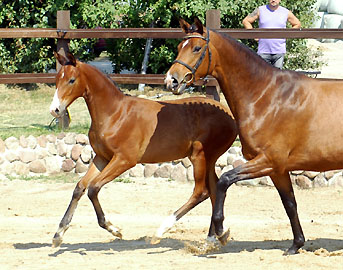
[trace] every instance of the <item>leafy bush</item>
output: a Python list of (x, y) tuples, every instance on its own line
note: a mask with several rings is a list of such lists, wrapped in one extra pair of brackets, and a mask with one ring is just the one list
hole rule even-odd
[[(189, 21), (196, 15), (204, 22), (207, 9), (219, 9), (221, 13), (221, 28), (242, 28), (242, 19), (260, 5), (269, 3), (265, 0), (144, 0), (132, 0), (118, 1), (104, 0), (100, 1), (86, 0), (48, 0), (44, 1), (38, 0), (19, 0), (15, 1), (3, 0), (0, 9), (0, 28), (32, 27), (41, 28), (55, 28), (57, 10), (71, 10), (71, 28), (92, 28), (101, 27), (106, 28), (127, 27), (170, 27), (175, 28), (179, 27), (178, 18), (182, 17)], [(39, 38), (41, 39), (3, 39), (0, 45), (0, 73), (25, 72), (46, 72), (50, 69), (55, 67), (55, 61), (53, 57), (53, 50), (56, 50), (56, 40)], [(109, 58), (113, 63), (115, 72), (119, 72), (125, 69), (140, 71), (141, 65), (144, 55), (146, 39), (106, 39)], [(321, 63), (318, 59), (320, 53), (310, 51), (306, 46), (306, 39), (297, 40), (293, 39), (287, 41), (288, 54), (286, 55), (285, 68), (294, 69), (301, 69), (318, 68)], [(180, 40), (173, 39), (154, 39), (152, 45), (148, 73), (164, 73), (169, 67), (177, 52), (176, 47)], [(282, 5), (290, 9), (301, 20), (304, 29), (309, 27), (314, 17), (311, 7), (317, 0), (283, 0)], [(92, 60), (96, 55), (93, 49), (96, 39), (75, 39), (70, 42), (70, 50), (79, 58), (84, 61)], [(253, 49), (258, 45), (252, 40), (241, 40)]]

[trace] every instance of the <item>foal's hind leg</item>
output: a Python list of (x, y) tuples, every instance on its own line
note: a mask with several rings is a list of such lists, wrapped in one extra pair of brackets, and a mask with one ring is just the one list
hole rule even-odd
[(91, 165), (89, 169), (85, 175), (81, 179), (77, 184), (74, 190), (72, 198), (70, 203), (59, 225), (59, 227), (53, 238), (52, 245), (54, 247), (60, 246), (63, 240), (63, 236), (69, 227), (71, 221), (79, 200), (81, 198), (89, 184), (100, 172), (105, 165), (103, 162), (98, 162), (97, 166), (95, 165), (96, 157)]
[(151, 242), (155, 244), (158, 243), (163, 234), (169, 230), (175, 223), (177, 221), (188, 212), (197, 205), (209, 197), (209, 193), (206, 184), (206, 160), (202, 144), (198, 141), (193, 143), (193, 150), (190, 159), (193, 165), (194, 172), (195, 186), (192, 194), (188, 201), (181, 207), (170, 216), (163, 222), (153, 238)]

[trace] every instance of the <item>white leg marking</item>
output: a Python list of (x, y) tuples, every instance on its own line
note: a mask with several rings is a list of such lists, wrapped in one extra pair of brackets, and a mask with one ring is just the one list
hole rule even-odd
[(157, 231), (156, 233), (156, 237), (162, 237), (162, 235), (172, 227), (176, 222), (176, 216), (174, 215), (170, 215), (172, 216), (167, 217), (163, 222), (160, 227)]

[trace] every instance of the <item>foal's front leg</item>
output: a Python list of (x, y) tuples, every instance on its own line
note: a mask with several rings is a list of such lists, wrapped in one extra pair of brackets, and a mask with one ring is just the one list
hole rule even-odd
[[(77, 184), (74, 190), (71, 201), (59, 225), (58, 229), (53, 238), (52, 243), (52, 247), (58, 247), (62, 244), (63, 236), (69, 227), (71, 221), (79, 200), (85, 192), (85, 191), (89, 184), (96, 176), (100, 174), (100, 172), (107, 163), (98, 161), (97, 160), (96, 156), (93, 163), (90, 166), (89, 170), (87, 172), (81, 179)], [(94, 162), (97, 162), (96, 166)]]
[(98, 221), (99, 226), (105, 229), (113, 235), (118, 238), (122, 238), (122, 236), (119, 229), (113, 226), (111, 222), (106, 219), (98, 198), (98, 194), (101, 188), (106, 184), (110, 182), (124, 172), (133, 167), (136, 163), (129, 162), (125, 159), (119, 154), (116, 154), (111, 160), (108, 164), (98, 176), (89, 184), (88, 191), (88, 196), (92, 203), (96, 213)]

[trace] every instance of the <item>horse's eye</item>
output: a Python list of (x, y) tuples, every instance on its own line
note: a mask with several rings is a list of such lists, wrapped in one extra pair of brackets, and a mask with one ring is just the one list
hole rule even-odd
[(75, 81), (74, 77), (73, 79), (71, 79), (69, 80), (69, 84), (73, 84)]
[(196, 46), (193, 48), (193, 52), (197, 53), (198, 52), (202, 49), (201, 48), (200, 46)]

